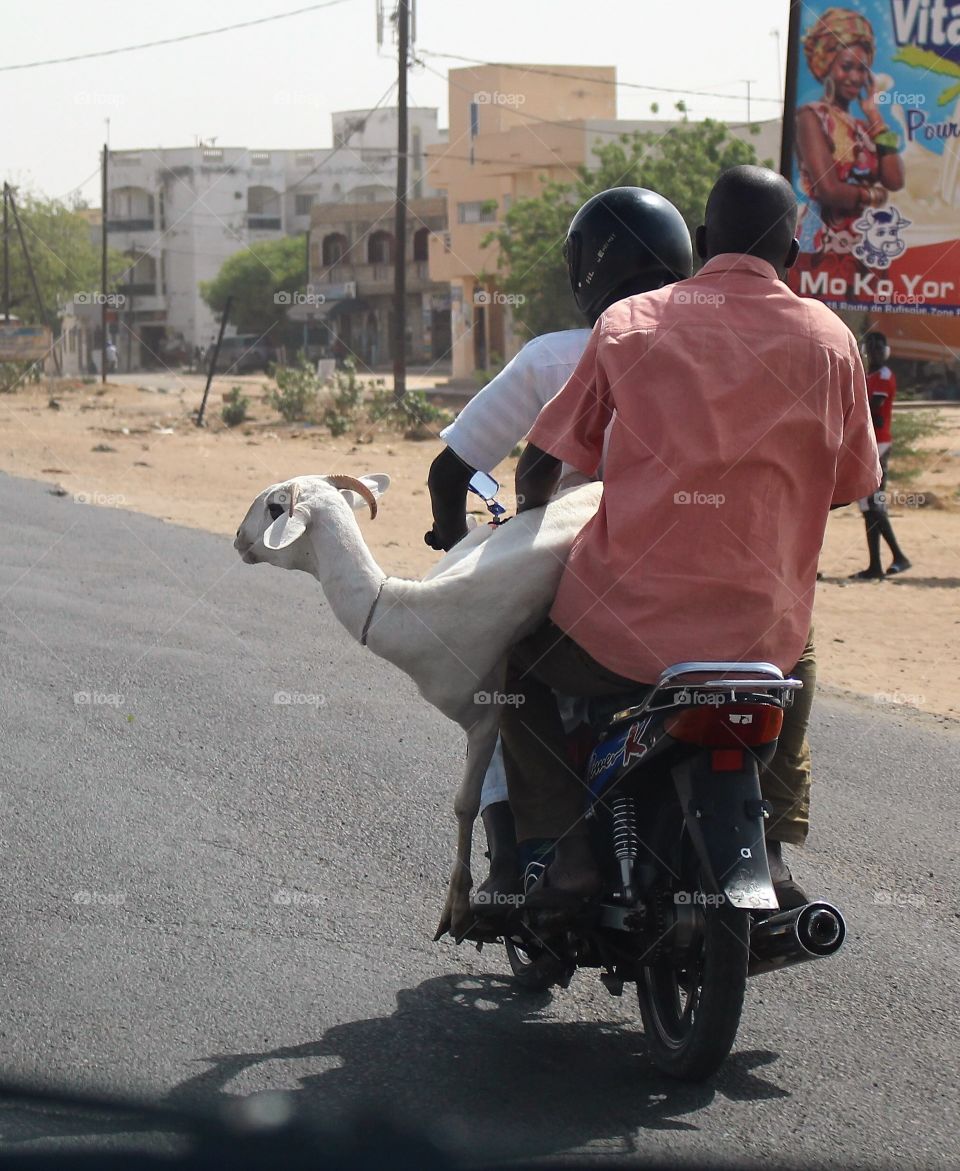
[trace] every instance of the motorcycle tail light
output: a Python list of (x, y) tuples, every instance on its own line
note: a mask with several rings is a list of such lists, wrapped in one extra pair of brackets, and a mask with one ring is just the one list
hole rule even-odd
[(673, 739), (712, 748), (738, 748), (758, 746), (772, 742), (779, 736), (783, 720), (783, 709), (771, 704), (727, 704), (687, 708), (666, 717), (663, 728)]

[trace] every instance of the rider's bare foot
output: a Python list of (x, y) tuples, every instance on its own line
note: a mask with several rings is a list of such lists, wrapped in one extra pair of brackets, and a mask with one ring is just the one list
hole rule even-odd
[(882, 568), (869, 568), (850, 575), (849, 580), (879, 580), (884, 578), (885, 574)]
[(573, 907), (599, 894), (601, 887), (601, 877), (588, 838), (584, 835), (568, 835), (558, 841), (554, 858), (542, 878), (528, 895), (524, 905), (528, 909)]
[(906, 571), (911, 568), (912, 564), (906, 557), (903, 556), (893, 561), (887, 569), (887, 575), (895, 575)]

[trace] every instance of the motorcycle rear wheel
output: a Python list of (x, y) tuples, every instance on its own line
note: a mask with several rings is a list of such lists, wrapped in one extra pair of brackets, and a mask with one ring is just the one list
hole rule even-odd
[(659, 1071), (683, 1081), (703, 1081), (717, 1070), (733, 1047), (741, 1016), (746, 983), (749, 952), (749, 912), (724, 904), (702, 906), (702, 935), (698, 953), (681, 960), (665, 954), (643, 969), (637, 984), (639, 1004), (651, 1057)]

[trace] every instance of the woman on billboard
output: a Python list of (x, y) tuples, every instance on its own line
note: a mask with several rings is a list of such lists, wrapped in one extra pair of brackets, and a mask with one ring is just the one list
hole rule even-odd
[[(871, 69), (876, 49), (873, 27), (864, 16), (847, 8), (831, 8), (824, 11), (802, 41), (806, 60), (813, 77), (823, 84), (823, 96), (800, 107), (797, 112), (796, 139), (800, 182), (807, 199), (800, 222), (801, 266), (819, 266), (829, 255), (837, 258), (831, 268), (853, 274), (857, 266), (852, 253), (861, 236), (853, 225), (866, 208), (878, 208), (886, 204), (890, 192), (898, 191), (904, 186), (904, 167), (899, 151), (899, 136), (884, 121), (877, 107), (877, 89)], [(855, 117), (850, 107), (858, 101), (864, 118)]]

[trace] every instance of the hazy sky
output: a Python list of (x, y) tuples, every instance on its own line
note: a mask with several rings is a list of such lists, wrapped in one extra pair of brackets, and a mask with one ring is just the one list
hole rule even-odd
[[(92, 204), (99, 204), (98, 155), (109, 116), (111, 148), (192, 145), (196, 136), (217, 137), (218, 144), (266, 148), (329, 146), (331, 111), (372, 106), (396, 76), (395, 50), (389, 38), (378, 58), (375, 33), (375, 0), (345, 0), (333, 7), (203, 39), (79, 62), (0, 72), (0, 108), (4, 110), (0, 167), (7, 180), (60, 198), (79, 188)], [(675, 98), (684, 95), (692, 115), (742, 121), (746, 114), (744, 79), (753, 80), (753, 119), (777, 116), (779, 91), (777, 44), (785, 55), (788, 0), (417, 0), (417, 49), (484, 60), (616, 66), (619, 81), (678, 89), (675, 95), (618, 87), (618, 115), (627, 118), (649, 117), (650, 102), (659, 100), (663, 117)], [(17, 19), (5, 22), (0, 67), (176, 36), (294, 10), (308, 0), (149, 0), (34, 0), (17, 8)], [(410, 79), (411, 103), (440, 108), (440, 125), (446, 126), (446, 70), (462, 63), (425, 55), (431, 71), (416, 65)], [(729, 92), (730, 99), (680, 94), (683, 89)]]

